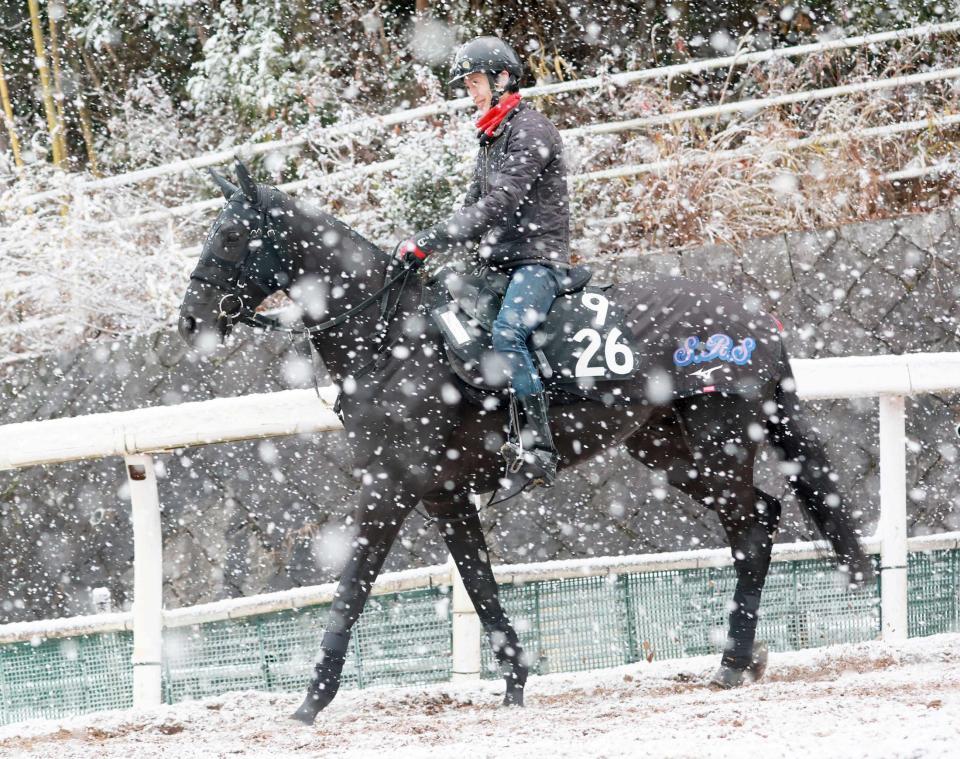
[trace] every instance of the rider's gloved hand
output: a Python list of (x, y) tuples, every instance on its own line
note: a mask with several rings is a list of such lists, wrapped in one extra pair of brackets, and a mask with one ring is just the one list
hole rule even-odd
[(415, 269), (421, 266), (429, 253), (422, 248), (423, 241), (419, 241), (415, 238), (411, 238), (397, 245), (396, 255), (404, 265), (410, 268)]

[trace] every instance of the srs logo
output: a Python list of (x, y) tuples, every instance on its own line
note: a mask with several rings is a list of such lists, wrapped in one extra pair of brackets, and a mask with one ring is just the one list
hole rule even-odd
[(693, 364), (700, 364), (715, 360), (741, 365), (747, 364), (753, 351), (757, 344), (755, 339), (751, 337), (745, 337), (737, 344), (727, 335), (718, 333), (711, 336), (704, 342), (697, 336), (691, 336), (687, 337), (673, 355), (674, 364), (681, 367)]

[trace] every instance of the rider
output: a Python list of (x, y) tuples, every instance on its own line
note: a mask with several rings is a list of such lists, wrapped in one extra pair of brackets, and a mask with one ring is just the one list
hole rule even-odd
[(560, 134), (550, 120), (521, 100), (518, 86), (524, 67), (516, 51), (497, 37), (479, 37), (459, 47), (452, 66), (450, 84), (462, 81), (481, 115), (477, 121), (479, 150), (473, 178), (462, 207), (447, 219), (401, 243), (397, 252), (408, 262), (419, 263), (429, 254), (465, 243), (479, 241), (478, 258), (482, 265), (509, 274), (510, 280), (492, 334), (493, 347), (506, 361), (511, 387), (521, 405), (533, 440), (532, 456), (526, 457), (524, 475), (549, 487), (555, 479), (558, 458), (549, 427), (547, 396), (527, 345), (528, 338), (545, 317), (559, 291), (559, 279), (569, 266), (569, 209), (566, 170)]

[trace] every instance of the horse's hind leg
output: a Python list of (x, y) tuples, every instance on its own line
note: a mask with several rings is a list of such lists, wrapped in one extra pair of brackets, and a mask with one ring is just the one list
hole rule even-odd
[[(712, 510), (716, 509), (715, 488), (709, 477), (702, 472), (703, 454), (699, 452), (695, 455), (688, 443), (684, 427), (676, 411), (671, 408), (625, 441), (624, 446), (630, 455), (650, 468), (664, 473), (669, 484)], [(783, 506), (778, 499), (754, 486), (754, 493), (761, 510), (766, 509), (774, 526), (778, 525)]]
[(468, 502), (465, 495), (445, 495), (424, 498), (424, 505), (431, 516), (438, 520), (438, 528), (454, 560), (485, 631), (488, 635), (494, 654), (504, 673), (506, 688), (503, 706), (523, 706), (523, 694), (528, 671), (518, 637), (500, 603), (498, 587), (489, 560), (489, 554), (476, 508)]
[(773, 543), (780, 515), (779, 503), (770, 496), (760, 493), (753, 485), (754, 463), (758, 443), (751, 439), (750, 429), (762, 429), (763, 416), (760, 403), (739, 397), (714, 395), (679, 401), (677, 408), (690, 447), (700, 454), (699, 469), (703, 474), (701, 483), (711, 493), (703, 499), (709, 501), (718, 514), (731, 546), (737, 581), (728, 622), (728, 634), (719, 669), (711, 682), (715, 686), (728, 688), (741, 684), (746, 671), (754, 665), (754, 643), (761, 596), (770, 563)]
[(793, 378), (785, 361), (787, 373), (778, 386), (777, 395), (778, 412), (766, 421), (772, 443), (784, 459), (799, 466), (798, 474), (788, 478), (801, 506), (810, 517), (823, 536), (829, 540), (841, 564), (846, 567), (850, 580), (854, 585), (869, 586), (873, 581), (874, 573), (873, 564), (858, 541), (859, 531), (837, 482), (838, 478), (829, 462), (823, 445), (814, 431), (804, 421), (799, 399), (793, 388)]
[(753, 486), (753, 464), (757, 446), (748, 435), (750, 424), (762, 419), (756, 404), (737, 397), (703, 396), (677, 402), (673, 409), (626, 441), (627, 450), (636, 458), (652, 468), (664, 470), (669, 483), (718, 513), (731, 546), (737, 578), (734, 601), (728, 621), (728, 635), (720, 667), (713, 681), (717, 686), (730, 687), (740, 684), (746, 671), (754, 666), (754, 642), (761, 594), (769, 566), (772, 546), (781, 511), (780, 501)]

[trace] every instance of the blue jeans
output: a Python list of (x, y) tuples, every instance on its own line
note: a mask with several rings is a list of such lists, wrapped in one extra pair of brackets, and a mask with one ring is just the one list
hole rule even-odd
[(543, 386), (527, 345), (527, 341), (535, 328), (543, 322), (558, 292), (557, 280), (551, 268), (539, 265), (526, 265), (513, 270), (498, 316), (493, 325), (492, 342), (495, 351), (506, 359), (511, 385), (519, 399), (543, 391)]

